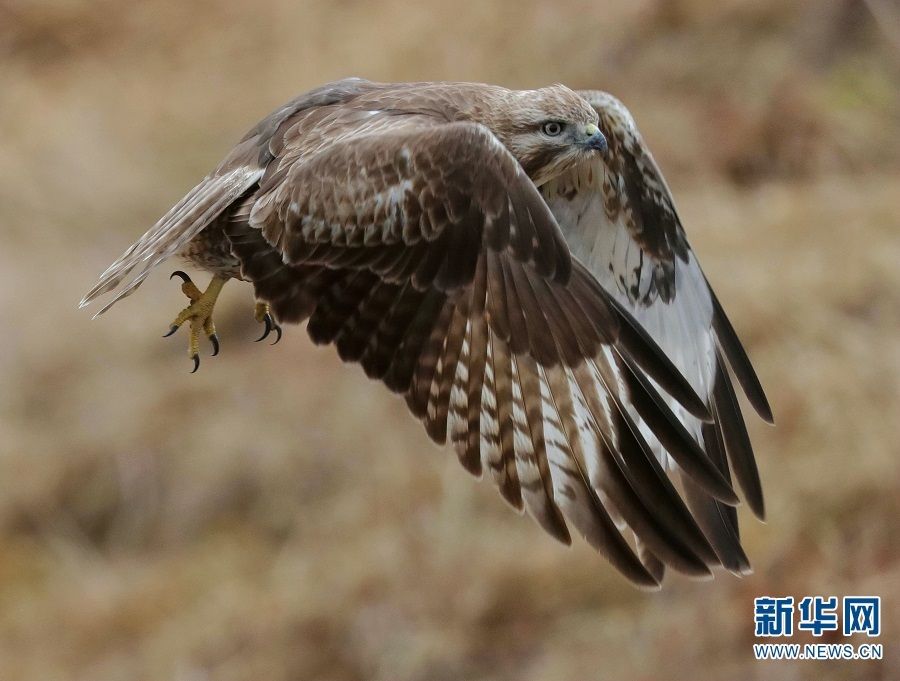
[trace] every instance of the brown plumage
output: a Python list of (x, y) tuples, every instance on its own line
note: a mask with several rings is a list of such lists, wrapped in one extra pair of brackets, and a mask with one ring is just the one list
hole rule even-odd
[[(729, 462), (756, 512), (763, 512), (755, 463), (724, 360), (728, 361), (756, 407), (772, 418), (745, 354), (694, 260), (667, 188), (624, 107), (604, 93), (577, 93), (559, 85), (529, 92), (462, 83), (379, 84), (351, 78), (308, 92), (271, 114), (245, 136), (220, 165), (107, 270), (82, 303), (119, 288), (102, 312), (137, 288), (154, 266), (177, 254), (220, 277), (247, 279), (280, 321), (307, 322), (313, 341), (334, 344), (339, 354), (402, 396), (436, 442), (451, 441), (463, 466), (476, 475), (488, 471), (509, 504), (528, 511), (553, 536), (568, 544), (572, 527), (632, 580), (648, 588), (660, 584), (666, 564), (693, 576), (707, 576), (716, 564), (740, 574), (749, 567), (738, 540)], [(667, 474), (677, 468), (683, 481), (686, 505)]]

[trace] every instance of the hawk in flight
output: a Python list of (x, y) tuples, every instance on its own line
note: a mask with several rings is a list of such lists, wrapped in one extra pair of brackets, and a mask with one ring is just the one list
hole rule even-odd
[(108, 268), (80, 304), (116, 292), (99, 314), (136, 289), (155, 267), (176, 254), (213, 275), (205, 292), (179, 271), (190, 304), (171, 323), (170, 333), (189, 325), (189, 355), (197, 368), (203, 334), (219, 349), (212, 315), (217, 296), (229, 278), (252, 282), (265, 336), (282, 322), (303, 322), (314, 343), (333, 344), (342, 360), (360, 363), (367, 374), (401, 395), (436, 443), (451, 442), (463, 466), (475, 475), (488, 472), (506, 501), (531, 515), (551, 535), (567, 545), (574, 529), (635, 584), (657, 588), (667, 566), (694, 577), (708, 577), (715, 565), (743, 575), (750, 565), (740, 543), (732, 474), (754, 514), (764, 516), (759, 476), (732, 377), (761, 417), (772, 423), (771, 410), (750, 362), (688, 243), (668, 188), (625, 106), (600, 90), (576, 92), (560, 85), (525, 92), (469, 83), (384, 84), (349, 78), (305, 93), (266, 117), (241, 140), (221, 163)]

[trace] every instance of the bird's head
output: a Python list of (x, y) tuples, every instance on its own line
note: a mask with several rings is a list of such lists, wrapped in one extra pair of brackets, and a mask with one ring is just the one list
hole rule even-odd
[(535, 90), (511, 92), (510, 106), (502, 107), (500, 116), (490, 122), (492, 130), (515, 157), (535, 184), (540, 185), (567, 170), (590, 154), (603, 153), (607, 150), (607, 141), (598, 127), (599, 115), (586, 100), (570, 89), (560, 84)]

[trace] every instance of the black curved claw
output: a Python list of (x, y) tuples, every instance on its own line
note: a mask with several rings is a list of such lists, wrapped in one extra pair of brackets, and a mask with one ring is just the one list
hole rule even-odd
[(200, 359), (198, 354), (196, 354), (191, 357), (192, 358), (194, 363), (194, 366), (190, 373), (194, 373), (198, 370), (200, 362)]
[(274, 322), (274, 329), (277, 335), (276, 339), (270, 345), (275, 345), (281, 340), (282, 336), (282, 330), (281, 326)]
[(219, 352), (220, 347), (219, 340), (216, 334), (214, 333), (209, 336), (209, 339), (213, 347), (213, 351), (210, 356), (216, 356)]
[(176, 276), (180, 277), (183, 281), (183, 282), (187, 283), (191, 281), (190, 277), (183, 271), (178, 270), (173, 272), (170, 276), (170, 280)]
[(273, 329), (273, 322), (272, 318), (269, 313), (266, 313), (263, 320), (265, 324), (265, 328), (262, 334), (255, 342), (259, 342), (265, 339), (270, 334)]
[(172, 325), (167, 333), (162, 336), (164, 338), (168, 337), (172, 335), (177, 331), (179, 327), (176, 325)]

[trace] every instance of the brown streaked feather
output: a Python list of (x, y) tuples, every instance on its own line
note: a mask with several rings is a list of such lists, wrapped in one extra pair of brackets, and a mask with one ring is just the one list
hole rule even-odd
[(388, 313), (382, 317), (374, 335), (373, 334), (359, 361), (368, 377), (379, 379), (384, 379), (401, 345), (403, 339), (422, 306), (426, 293), (417, 290), (407, 281), (394, 296), (394, 301)]
[(453, 311), (453, 317), (444, 339), (443, 351), (438, 364), (439, 373), (435, 373), (435, 379), (431, 386), (428, 407), (428, 418), (426, 422), (426, 429), (429, 435), (438, 443), (442, 443), (446, 440), (448, 415), (450, 407), (450, 394), (456, 376), (457, 366), (467, 331), (467, 316), (464, 308), (456, 305)]
[[(390, 390), (413, 396), (416, 386), (414, 380), (417, 365), (424, 361), (428, 341), (433, 329), (442, 330), (441, 320), (449, 308), (446, 304), (446, 295), (434, 290), (430, 289), (424, 292), (424, 298), (409, 326), (405, 335), (398, 347), (384, 380)], [(413, 410), (414, 415), (421, 416), (417, 411)]]
[(470, 325), (469, 338), (467, 396), (467, 439), (464, 459), (466, 468), (480, 476), (482, 468), (481, 446), (482, 422), (482, 396), (484, 385), (487, 360), (487, 349), (488, 335), (487, 322), (484, 315), (487, 291), (487, 267), (485, 257), (480, 257), (471, 289), (471, 302), (469, 308)]
[[(379, 280), (360, 296), (358, 304), (346, 318), (338, 330), (334, 340), (340, 355), (350, 361), (359, 361), (363, 356), (380, 323), (389, 313), (396, 300), (399, 290), (399, 286)], [(309, 320), (312, 327), (316, 314)]]
[[(282, 253), (288, 264), (319, 262), (337, 267), (346, 263), (331, 262), (312, 249), (321, 244), (340, 245), (331, 238), (341, 231), (332, 214), (339, 214), (346, 200), (340, 193), (359, 176), (369, 178), (367, 186), (353, 191), (356, 221), (378, 227), (367, 233), (366, 249), (394, 242), (394, 235), (399, 234), (404, 244), (413, 245), (424, 239), (439, 247), (443, 257), (433, 279), (438, 289), (452, 291), (471, 282), (484, 241), (501, 251), (509, 241), (509, 213), (503, 208), (513, 195), (528, 207), (515, 216), (537, 239), (537, 250), (555, 253), (551, 276), (565, 280), (571, 268), (558, 226), (535, 188), (511, 156), (485, 127), (470, 123), (442, 124), (421, 116), (397, 120), (389, 132), (333, 143), (327, 153), (319, 152), (307, 162), (293, 165), (282, 183), (260, 191), (250, 217), (250, 225), (260, 229), (266, 240)], [(449, 202), (450, 209), (439, 213), (427, 211), (429, 197), (439, 196)], [(472, 170), (466, 173), (452, 172), (434, 159), (449, 159)], [(435, 225), (429, 221), (437, 216), (443, 221)], [(381, 223), (374, 222), (380, 215), (387, 215)], [(448, 242), (438, 239), (446, 232)], [(385, 213), (385, 203), (393, 207)], [(386, 167), (391, 173), (379, 172)], [(370, 262), (366, 266), (378, 269)]]
[(496, 405), (496, 418), (499, 440), (499, 460), (490, 467), (496, 483), (503, 497), (518, 510), (523, 510), (523, 502), (516, 465), (516, 453), (514, 441), (514, 426), (512, 416), (513, 405), (511, 363), (508, 345), (498, 334), (489, 329), (490, 342), (489, 347), (490, 364), (493, 372), (494, 398)]
[[(467, 471), (476, 476), (481, 476), (481, 464), (480, 457), (468, 457), (468, 418), (469, 414), (468, 403), (469, 394), (468, 390), (470, 371), (469, 367), (472, 338), (472, 319), (467, 318), (465, 333), (449, 394), (448, 425), (449, 439), (455, 450), (459, 461)], [(476, 381), (481, 379), (477, 376)]]
[[(600, 487), (615, 504), (616, 508), (638, 536), (649, 545), (656, 555), (677, 569), (696, 576), (707, 575), (706, 563), (715, 564), (716, 560), (714, 554), (666, 475), (662, 470), (626, 409), (609, 385), (610, 379), (604, 377), (595, 364), (595, 382), (605, 388), (612, 398), (613, 408), (605, 412), (612, 423), (617, 440), (605, 439), (603, 451), (606, 468)], [(615, 374), (620, 372), (611, 365)]]
[[(432, 403), (432, 387), (435, 383), (435, 378), (440, 376), (443, 348), (455, 317), (455, 305), (445, 300), (428, 338), (424, 344), (414, 370), (411, 384), (406, 399), (408, 405), (413, 414), (421, 419), (431, 418), (429, 408)], [(434, 440), (438, 441), (437, 435), (432, 434), (430, 427), (426, 423), (426, 430)], [(437, 431), (441, 438), (445, 436), (445, 431)]]
[[(347, 272), (321, 293), (307, 327), (311, 339), (318, 344), (327, 344), (335, 340), (353, 315), (357, 313), (360, 306), (367, 298), (377, 291), (380, 280), (375, 274), (364, 270)], [(349, 359), (358, 359), (358, 356), (352, 354), (342, 344), (338, 344), (338, 350), (342, 357), (345, 353)]]
[(567, 446), (572, 446), (567, 457), (570, 467), (566, 471), (566, 485), (570, 490), (571, 503), (562, 503), (562, 511), (589, 544), (608, 557), (612, 563), (637, 584), (649, 588), (658, 587), (660, 581), (644, 568), (613, 522), (598, 493), (590, 484), (588, 461), (599, 457), (599, 450), (602, 445), (600, 437), (595, 429), (596, 419), (592, 418), (583, 399), (578, 391), (573, 391), (574, 380), (571, 370), (556, 366), (544, 370), (547, 393), (559, 418), (560, 433)]
[(562, 514), (554, 498), (553, 483), (547, 458), (539, 378), (537, 374), (537, 363), (528, 354), (512, 358), (511, 372), (513, 377), (512, 388), (512, 414), (516, 447), (516, 467), (525, 507), (549, 534), (564, 544), (571, 544), (571, 537)]

